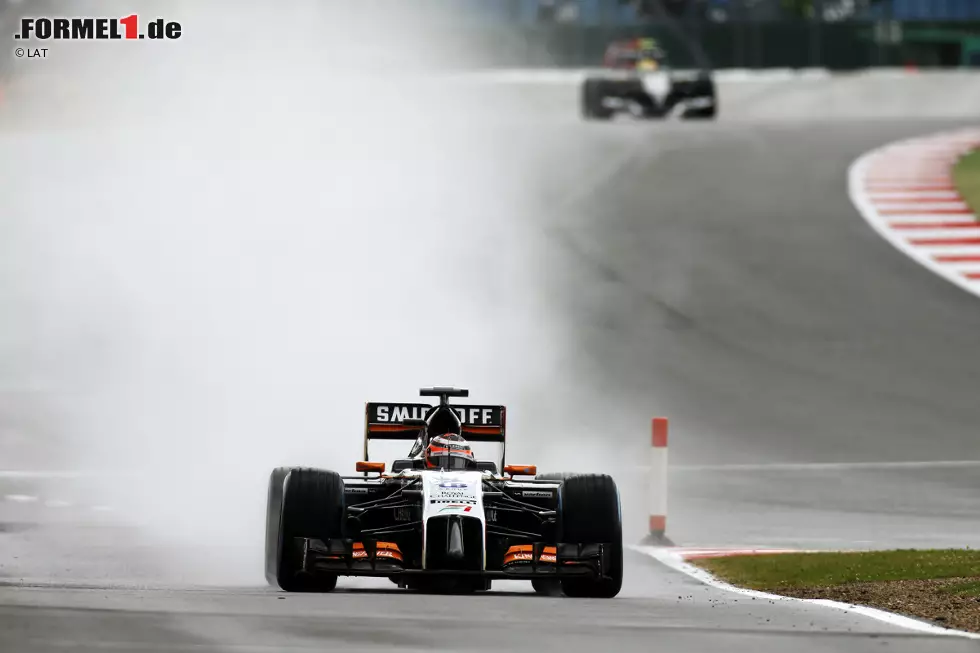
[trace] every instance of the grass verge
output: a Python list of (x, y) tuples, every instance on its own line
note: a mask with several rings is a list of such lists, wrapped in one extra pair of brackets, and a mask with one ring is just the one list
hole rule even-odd
[(975, 214), (980, 215), (980, 150), (975, 150), (960, 159), (953, 169), (953, 179), (958, 191), (965, 201), (973, 210)]
[(980, 550), (905, 550), (862, 552), (831, 552), (737, 556), (701, 559), (695, 563), (731, 583), (748, 588), (769, 591), (785, 588), (836, 585), (847, 583), (875, 581), (976, 577), (980, 577)]
[(739, 556), (697, 559), (691, 562), (734, 585), (781, 595), (812, 599), (826, 599), (869, 606), (926, 620), (942, 626), (980, 632), (980, 551), (965, 549), (905, 550), (862, 552), (832, 552)]

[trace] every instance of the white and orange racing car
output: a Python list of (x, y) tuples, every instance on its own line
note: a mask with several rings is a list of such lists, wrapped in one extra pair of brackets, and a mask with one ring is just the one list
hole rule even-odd
[[(386, 576), (402, 588), (426, 591), (486, 591), (496, 579), (529, 580), (537, 591), (575, 597), (613, 598), (620, 592), (623, 574), (622, 520), (618, 488), (611, 476), (596, 474), (536, 474), (536, 466), (505, 464), (506, 410), (503, 406), (450, 405), (449, 397), (468, 397), (467, 389), (425, 388), (420, 395), (438, 397), (439, 404), (367, 403), (363, 460), (355, 465), (359, 476), (343, 476), (333, 471), (300, 467), (279, 467), (272, 472), (268, 497), (266, 544), (266, 573), (269, 583), (286, 591), (333, 591), (340, 576)], [(369, 444), (375, 440), (403, 440), (415, 442), (407, 458), (395, 460), (391, 466), (369, 459)], [(499, 461), (476, 460), (469, 442), (498, 443)]]

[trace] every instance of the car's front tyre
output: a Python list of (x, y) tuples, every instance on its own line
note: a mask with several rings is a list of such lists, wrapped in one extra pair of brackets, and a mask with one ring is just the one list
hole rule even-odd
[(603, 105), (603, 99), (606, 93), (605, 85), (602, 79), (586, 79), (582, 85), (580, 93), (580, 111), (584, 120), (609, 120), (612, 116), (613, 112)]
[(270, 583), (290, 592), (329, 592), (337, 585), (337, 575), (311, 576), (303, 573), (301, 554), (294, 538), (307, 538), (325, 540), (344, 537), (345, 502), (343, 481), (339, 474), (331, 471), (306, 468), (276, 468), (270, 477), (266, 543), (266, 575)]
[(566, 543), (602, 543), (609, 553), (609, 563), (602, 578), (566, 578), (561, 581), (563, 593), (568, 597), (583, 598), (613, 598), (621, 591), (623, 576), (623, 552), (621, 507), (618, 489), (612, 477), (602, 474), (579, 474), (565, 478), (560, 489), (559, 532), (559, 541)]

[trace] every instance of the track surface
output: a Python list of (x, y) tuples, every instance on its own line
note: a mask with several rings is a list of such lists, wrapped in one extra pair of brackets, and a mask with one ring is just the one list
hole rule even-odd
[[(592, 364), (608, 392), (673, 417), (672, 533), (682, 542), (814, 546), (975, 545), (979, 536), (969, 518), (978, 495), (974, 466), (887, 466), (887, 462), (967, 461), (980, 459), (980, 444), (973, 434), (978, 412), (972, 387), (977, 354), (969, 347), (980, 324), (980, 308), (975, 299), (897, 253), (856, 217), (846, 196), (844, 172), (856, 154), (902, 135), (944, 128), (940, 123), (881, 125), (839, 123), (833, 126), (749, 127), (656, 134), (662, 152), (640, 153), (582, 213), (603, 211), (601, 225), (582, 220), (569, 239), (592, 267), (592, 282), (584, 269), (579, 288), (602, 284), (602, 301), (581, 305), (582, 351), (596, 353)], [(685, 464), (760, 465), (749, 469), (684, 469)], [(832, 463), (886, 463), (870, 469)], [(781, 468), (784, 462), (825, 464)]]
[(21, 589), (0, 608), (0, 644), (4, 649), (28, 652), (58, 650), (69, 647), (81, 651), (234, 651), (329, 650), (332, 646), (347, 651), (475, 651), (561, 648), (574, 651), (590, 651), (613, 645), (621, 651), (650, 651), (651, 642), (664, 649), (696, 653), (723, 650), (770, 651), (880, 651), (886, 645), (890, 651), (976, 651), (973, 642), (947, 639), (926, 641), (921, 635), (884, 635), (872, 622), (847, 615), (829, 618), (820, 607), (786, 608), (719, 595), (684, 579), (667, 576), (650, 568), (647, 561), (631, 558), (632, 579), (625, 595), (614, 601), (576, 601), (503, 594), (458, 598), (425, 597), (408, 600), (403, 594), (379, 590), (363, 593), (354, 590), (319, 596), (279, 596), (267, 590), (202, 591), (56, 590)]
[[(861, 152), (893, 139), (959, 124), (935, 121), (685, 125), (577, 125), (573, 120), (538, 114), (492, 126), (515, 143), (515, 156), (541, 150), (527, 139), (544, 138), (563, 144), (541, 162), (555, 172), (542, 197), (543, 268), (553, 272), (553, 300), (571, 325), (577, 353), (570, 372), (589, 381), (579, 398), (585, 427), (617, 435), (634, 432), (657, 412), (673, 418), (671, 461), (683, 466), (672, 475), (671, 536), (681, 544), (844, 546), (978, 543), (969, 521), (979, 493), (973, 468), (912, 468), (694, 469), (690, 465), (980, 460), (975, 428), (980, 412), (975, 389), (980, 303), (901, 256), (866, 227), (845, 198), (846, 166)], [(3, 505), (3, 522), (49, 522), (39, 528), (2, 535), (10, 587), (0, 587), (0, 651), (165, 651), (400, 650), (597, 649), (711, 651), (974, 651), (976, 642), (918, 636), (852, 615), (798, 604), (773, 605), (710, 590), (635, 553), (629, 556), (625, 593), (615, 601), (577, 601), (535, 597), (515, 583), (516, 596), (426, 597), (357, 589), (324, 596), (281, 596), (265, 588), (192, 589), (187, 585), (165, 586), (151, 548), (105, 523), (33, 504)], [(31, 490), (29, 481), (5, 485), (6, 492)], [(200, 552), (220, 562), (221, 548)]]

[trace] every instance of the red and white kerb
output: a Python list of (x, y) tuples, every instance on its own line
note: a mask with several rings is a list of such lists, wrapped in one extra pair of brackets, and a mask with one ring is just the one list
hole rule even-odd
[(868, 224), (895, 247), (928, 269), (975, 295), (980, 295), (980, 221), (957, 191), (952, 176), (953, 167), (963, 155), (980, 147), (980, 130), (968, 129), (925, 136), (892, 143), (864, 155), (852, 165), (849, 175), (849, 193), (854, 204)]

